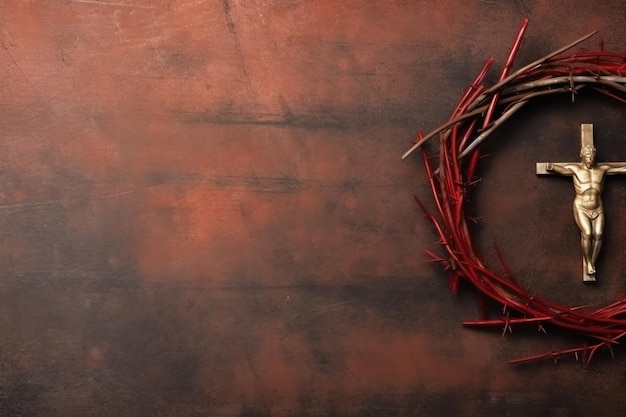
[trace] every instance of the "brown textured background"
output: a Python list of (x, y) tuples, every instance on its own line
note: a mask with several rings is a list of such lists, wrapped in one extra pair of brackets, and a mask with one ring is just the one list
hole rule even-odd
[[(623, 415), (626, 350), (618, 350), (615, 361), (605, 352), (588, 368), (569, 360), (519, 368), (508, 366), (506, 360), (580, 342), (565, 335), (520, 331), (501, 339), (499, 332), (463, 330), (461, 322), (478, 316), (474, 295), (464, 287), (458, 296), (449, 295), (445, 274), (428, 262), (422, 250), (437, 240), (412, 199), (412, 193), (428, 198), (422, 167), (417, 157), (402, 163), (399, 158), (417, 129), (431, 130), (449, 115), (457, 99), (490, 55), (498, 58), (492, 81), (500, 70), (523, 17), (532, 21), (516, 64), (526, 63), (596, 28), (601, 35), (585, 45), (594, 48), (602, 37), (607, 49), (625, 50), (626, 13), (621, 1), (481, 1), (127, 0), (6, 1), (0, 1), (0, 416), (414, 416)], [(535, 104), (498, 131), (487, 151), (498, 156), (484, 160), (483, 181), (472, 198), (483, 223), (475, 230), (488, 254), (491, 240), (497, 241), (528, 287), (567, 303), (604, 304), (625, 290), (626, 218), (626, 179), (611, 178), (607, 187), (607, 245), (601, 262), (602, 280), (595, 288), (581, 285), (577, 231), (571, 219), (572, 184), (566, 179), (534, 177), (535, 161), (577, 159), (579, 122), (595, 122), (600, 158), (625, 160), (623, 106), (585, 95), (573, 106), (565, 96)]]

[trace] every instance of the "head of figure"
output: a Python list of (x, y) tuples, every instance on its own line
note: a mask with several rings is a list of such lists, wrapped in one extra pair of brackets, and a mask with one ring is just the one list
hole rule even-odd
[(585, 167), (589, 168), (594, 165), (595, 161), (596, 151), (595, 147), (591, 145), (587, 145), (581, 149), (580, 155), (582, 162), (587, 166)]

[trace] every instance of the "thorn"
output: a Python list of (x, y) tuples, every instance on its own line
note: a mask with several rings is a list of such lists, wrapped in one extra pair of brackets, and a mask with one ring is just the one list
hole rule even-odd
[(504, 324), (504, 326), (503, 331), (501, 336), (502, 338), (505, 336), (507, 329), (511, 334), (512, 332), (512, 328), (509, 323), (508, 319), (507, 319)]

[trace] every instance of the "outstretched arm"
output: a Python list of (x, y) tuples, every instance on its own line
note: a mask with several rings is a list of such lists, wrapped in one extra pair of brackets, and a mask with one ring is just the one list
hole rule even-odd
[(626, 162), (616, 162), (614, 163), (602, 163), (601, 166), (606, 168), (606, 173), (607, 175), (611, 175), (626, 174)]
[(570, 168), (572, 164), (556, 163), (547, 163), (547, 170), (549, 171), (553, 171), (561, 175), (563, 175), (570, 176), (574, 174), (574, 171)]
[(554, 174), (558, 174), (566, 176), (570, 176), (574, 175), (574, 171), (573, 171), (571, 163), (552, 163), (549, 162), (545, 163), (536, 163), (536, 171), (537, 175)]

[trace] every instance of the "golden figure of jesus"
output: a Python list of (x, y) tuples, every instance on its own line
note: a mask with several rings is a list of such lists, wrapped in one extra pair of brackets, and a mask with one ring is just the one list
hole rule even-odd
[(593, 124), (581, 124), (581, 141), (580, 162), (557, 162), (537, 163), (536, 171), (537, 175), (550, 174), (558, 174), (566, 176), (572, 176), (576, 196), (573, 205), (573, 212), (574, 218), (581, 232), (581, 243), (583, 262), (583, 281), (596, 281), (596, 261), (602, 245), (602, 236), (604, 225), (604, 216), (601, 195), (604, 185), (605, 175), (626, 174), (626, 162), (614, 162), (596, 163), (596, 151), (593, 141)]

